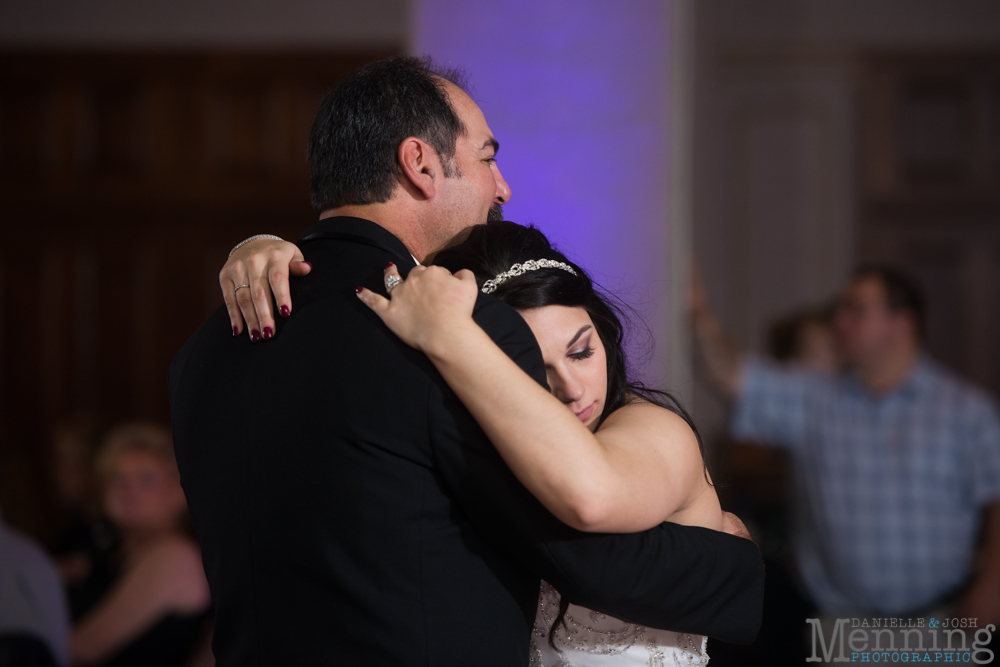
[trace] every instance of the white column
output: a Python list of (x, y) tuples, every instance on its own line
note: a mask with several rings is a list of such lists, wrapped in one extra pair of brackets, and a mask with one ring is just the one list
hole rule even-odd
[(626, 2), (507, 0), (474, 3), (467, 0), (415, 0), (413, 53), (431, 55), (441, 64), (464, 68), (470, 76), (474, 95), (501, 145), (499, 164), (514, 193), (505, 217), (520, 223), (535, 223), (568, 255), (590, 271), (598, 281), (640, 310), (656, 340), (655, 354), (637, 368), (646, 380), (684, 392), (688, 365), (685, 337), (678, 336), (678, 259), (688, 254), (688, 200), (673, 200), (672, 188), (689, 186), (685, 175), (672, 171), (673, 160), (687, 170), (689, 143), (673, 144), (670, 134), (675, 128), (687, 132), (690, 118), (674, 123), (675, 93), (688, 90), (685, 80), (676, 86), (672, 64), (676, 48), (672, 32), (677, 14), (686, 22), (688, 0), (630, 0)]

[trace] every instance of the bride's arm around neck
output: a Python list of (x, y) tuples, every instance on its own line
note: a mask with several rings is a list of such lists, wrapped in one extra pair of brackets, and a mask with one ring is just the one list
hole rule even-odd
[(567, 406), (528, 376), (490, 339), (471, 317), (478, 289), (472, 275), (454, 277), (443, 268), (415, 269), (401, 286), (394, 288), (391, 300), (363, 289), (358, 295), (403, 340), (426, 354), (482, 428), (516, 476), (535, 497), (561, 521), (581, 531), (606, 533), (639, 532), (669, 520), (721, 530), (722, 517), (714, 489), (709, 483), (694, 432), (681, 417), (652, 403), (636, 402), (614, 411), (594, 433)]

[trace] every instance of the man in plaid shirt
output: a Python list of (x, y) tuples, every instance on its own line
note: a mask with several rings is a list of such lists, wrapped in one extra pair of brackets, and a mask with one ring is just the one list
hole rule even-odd
[[(746, 358), (726, 339), (697, 288), (692, 302), (696, 333), (711, 377), (735, 402), (731, 428), (736, 437), (783, 447), (792, 455), (796, 478), (794, 545), (799, 572), (813, 600), (827, 616), (916, 617), (954, 602), (951, 615), (1000, 625), (1000, 419), (993, 399), (929, 359), (922, 349), (923, 300), (908, 278), (890, 269), (872, 266), (859, 268), (838, 302), (834, 323), (845, 370), (835, 377)], [(985, 533), (979, 568), (972, 563), (981, 527)]]

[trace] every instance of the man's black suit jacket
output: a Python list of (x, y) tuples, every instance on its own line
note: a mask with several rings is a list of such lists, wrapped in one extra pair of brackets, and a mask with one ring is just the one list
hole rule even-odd
[[(331, 218), (312, 226), (300, 243), (313, 272), (292, 282), (293, 316), (280, 322), (274, 340), (253, 344), (246, 335), (233, 339), (225, 308), (220, 308), (185, 345), (172, 364), (170, 378), (174, 434), (182, 481), (196, 526), (217, 615), (213, 648), (219, 665), (421, 665), (430, 667), (526, 665), (540, 578), (547, 580), (572, 602), (644, 625), (707, 635), (734, 642), (751, 642), (760, 624), (764, 566), (752, 542), (710, 530), (666, 524), (643, 533), (623, 535), (584, 534), (562, 524), (537, 502), (516, 479), (427, 358), (398, 340), (354, 294), (358, 284), (383, 292), (383, 265), (392, 260), (404, 274), (415, 264), (403, 244), (383, 228), (358, 218)], [(476, 305), (475, 319), (524, 370), (544, 385), (545, 374), (539, 348), (524, 320), (505, 304), (483, 294)]]

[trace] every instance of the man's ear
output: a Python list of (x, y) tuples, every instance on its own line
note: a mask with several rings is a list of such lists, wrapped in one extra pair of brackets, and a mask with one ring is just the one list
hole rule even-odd
[(442, 173), (439, 158), (436, 151), (427, 142), (415, 137), (409, 137), (400, 144), (398, 151), (398, 161), (401, 167), (403, 178), (411, 184), (413, 188), (420, 191), (426, 199), (431, 199), (436, 195), (439, 178)]

